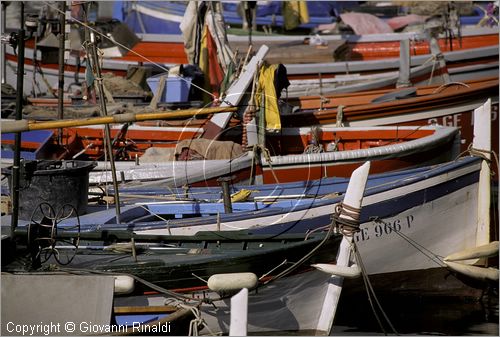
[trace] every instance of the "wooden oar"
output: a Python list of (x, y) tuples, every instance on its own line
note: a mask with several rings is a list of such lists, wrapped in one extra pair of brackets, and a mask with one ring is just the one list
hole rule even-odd
[(127, 123), (139, 121), (154, 120), (160, 120), (186, 118), (198, 115), (204, 115), (208, 114), (233, 112), (238, 109), (235, 107), (210, 107), (212, 108), (190, 109), (152, 113), (136, 113), (116, 114), (111, 116), (107, 116), (81, 119), (74, 119), (51, 121), (38, 121), (30, 120), (2, 121), (1, 129), (1, 133), (13, 133), (36, 130), (54, 129), (58, 128), (106, 124), (119, 123)]

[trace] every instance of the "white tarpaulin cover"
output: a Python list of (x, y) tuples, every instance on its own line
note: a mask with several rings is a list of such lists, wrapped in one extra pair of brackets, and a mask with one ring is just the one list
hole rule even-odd
[(346, 24), (350, 26), (357, 35), (373, 34), (386, 33), (393, 33), (393, 30), (387, 23), (373, 15), (365, 13), (345, 13), (340, 16), (342, 21)]

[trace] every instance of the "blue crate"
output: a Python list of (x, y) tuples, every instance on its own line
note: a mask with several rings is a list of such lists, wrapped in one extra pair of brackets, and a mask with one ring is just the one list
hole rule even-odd
[[(191, 85), (192, 77), (166, 77), (165, 87), (159, 99), (159, 102), (170, 103), (187, 102)], [(155, 96), (161, 77), (164, 76), (168, 76), (165, 74), (159, 74), (148, 78), (147, 77), (146, 81), (152, 92)]]

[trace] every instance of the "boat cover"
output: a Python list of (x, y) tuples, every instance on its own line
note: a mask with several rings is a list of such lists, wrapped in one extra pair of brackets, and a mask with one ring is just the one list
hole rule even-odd
[[(30, 331), (24, 334), (41, 335), (84, 335), (86, 331), (82, 331), (80, 327), (91, 325), (105, 326), (110, 324), (113, 305), (113, 294), (115, 281), (113, 276), (95, 275), (32, 275), (26, 274), (20, 275), (2, 274), (1, 291), (2, 310), (1, 315), (2, 324), (1, 333), (4, 336), (17, 334), (13, 328), (17, 325), (26, 325), (41, 329), (50, 327), (50, 333), (46, 333), (46, 330)], [(8, 322), (14, 323), (10, 328)], [(17, 335), (23, 335), (20, 330)], [(68, 322), (74, 323), (68, 326)]]
[(393, 30), (387, 23), (373, 15), (365, 13), (346, 13), (340, 15), (341, 19), (344, 23), (348, 25), (352, 28), (356, 35), (374, 34), (387, 33), (393, 33)]

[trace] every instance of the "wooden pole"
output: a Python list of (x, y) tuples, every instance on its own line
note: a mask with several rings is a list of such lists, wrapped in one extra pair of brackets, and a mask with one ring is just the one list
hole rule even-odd
[[(66, 5), (65, 1), (62, 1), (61, 6), (61, 12), (59, 15), (59, 24), (60, 28), (59, 35), (59, 44), (58, 59), (59, 65), (58, 72), (59, 70), (58, 79), (58, 119), (63, 120), (63, 110), (64, 88), (64, 69), (65, 37), (65, 17)], [(62, 129), (60, 129), (58, 133), (58, 143), (61, 144), (62, 138)]]
[(13, 133), (36, 130), (43, 130), (70, 127), (108, 124), (119, 123), (131, 123), (139, 121), (176, 119), (194, 117), (192, 116), (220, 113), (236, 112), (237, 107), (214, 107), (212, 108), (188, 109), (183, 110), (147, 113), (135, 113), (118, 114), (110, 116), (106, 116), (80, 119), (72, 119), (52, 121), (41, 121), (27, 120), (9, 121), (3, 120), (1, 124), (1, 133)]
[[(11, 238), (14, 238), (19, 216), (20, 181), (21, 143), (21, 134), (19, 133), (15, 135), (15, 148), (12, 172), (12, 206), (11, 229)], [(16, 120), (21, 120), (22, 116), (23, 96), (24, 86), (23, 88), (24, 74), (25, 43), (24, 16), (24, 3), (21, 1), (21, 28), (18, 35), (19, 43), (18, 51), (17, 74), (16, 105), (16, 112), (15, 116)]]
[(398, 88), (407, 87), (411, 86), (410, 77), (410, 43), (408, 39), (400, 40), (400, 58), (399, 77), (396, 86)]
[[(95, 37), (93, 32), (91, 32), (91, 43), (90, 47), (92, 55), (92, 62), (95, 74), (97, 78), (95, 79), (99, 93), (99, 100), (101, 109), (101, 113), (102, 117), (107, 117), (107, 110), (104, 92), (104, 88), (102, 76), (100, 68), (99, 63), (96, 44)], [(105, 124), (105, 138), (106, 150), (109, 160), (111, 168), (111, 172), (113, 180), (113, 187), (115, 191), (118, 191), (118, 187), (114, 157), (111, 141), (109, 124)], [(114, 196), (116, 214), (117, 222), (120, 223), (120, 216), (121, 212), (120, 208), (119, 193), (115, 193)]]
[(232, 208), (231, 195), (229, 188), (229, 182), (232, 180), (231, 177), (222, 177), (217, 180), (217, 181), (221, 183), (223, 195), (223, 198), (225, 213), (228, 214), (233, 212)]
[[(6, 83), (6, 56), (5, 58), (6, 50), (4, 43), (0, 43), (1, 67), (2, 71), (0, 77), (1, 75), (1, 82), (2, 84)], [(6, 9), (9, 3), (5, 1), (1, 1), (1, 11), (2, 9), (1, 18), (1, 34), (4, 34), (6, 30)]]

